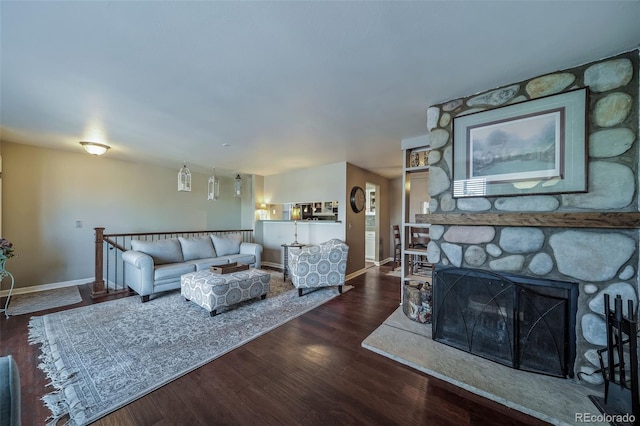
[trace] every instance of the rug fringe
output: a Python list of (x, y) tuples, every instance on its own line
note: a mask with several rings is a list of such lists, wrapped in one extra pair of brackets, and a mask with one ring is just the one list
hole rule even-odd
[(34, 345), (40, 345), (41, 354), (37, 357), (42, 361), (38, 367), (44, 372), (49, 381), (48, 385), (52, 386), (55, 390), (45, 395), (41, 398), (44, 404), (52, 413), (46, 420), (47, 426), (61, 426), (57, 423), (65, 416), (70, 416), (62, 426), (74, 426), (83, 424), (86, 418), (85, 411), (73, 388), (73, 384), (78, 381), (78, 375), (76, 371), (71, 371), (62, 365), (56, 342), (47, 340), (46, 326), (44, 317), (33, 317), (30, 320), (28, 328), (28, 343)]

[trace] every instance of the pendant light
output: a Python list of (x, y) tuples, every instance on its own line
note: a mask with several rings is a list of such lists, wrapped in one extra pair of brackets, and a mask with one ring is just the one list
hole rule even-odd
[(237, 198), (241, 198), (242, 196), (242, 180), (240, 174), (238, 173), (235, 179), (234, 184), (234, 197)]
[(215, 166), (213, 169), (213, 174), (208, 180), (208, 200), (218, 200), (219, 198), (220, 183), (218, 178), (216, 177), (215, 170)]
[(179, 171), (178, 176), (178, 191), (182, 191), (191, 192), (191, 174), (190, 170), (186, 166), (186, 161), (182, 167)]

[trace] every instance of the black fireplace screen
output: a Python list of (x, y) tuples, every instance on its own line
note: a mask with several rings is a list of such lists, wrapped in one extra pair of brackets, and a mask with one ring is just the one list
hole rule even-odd
[(433, 338), (437, 341), (514, 368), (561, 377), (573, 377), (573, 365), (575, 358), (575, 322), (577, 306), (578, 285), (574, 283), (507, 274), (497, 274), (482, 270), (437, 266), (433, 276)]

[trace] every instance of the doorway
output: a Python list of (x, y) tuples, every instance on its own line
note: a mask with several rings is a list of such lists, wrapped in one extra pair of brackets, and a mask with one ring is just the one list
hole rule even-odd
[(368, 182), (367, 181), (365, 189), (366, 196), (365, 217), (365, 268), (369, 268), (374, 266), (379, 263), (378, 254), (379, 212), (378, 203), (379, 205), (379, 186)]

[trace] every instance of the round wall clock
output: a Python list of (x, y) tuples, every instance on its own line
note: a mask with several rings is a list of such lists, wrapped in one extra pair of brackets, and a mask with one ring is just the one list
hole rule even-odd
[(351, 207), (354, 212), (358, 213), (364, 210), (366, 201), (364, 189), (358, 186), (354, 186), (351, 191), (350, 200)]

